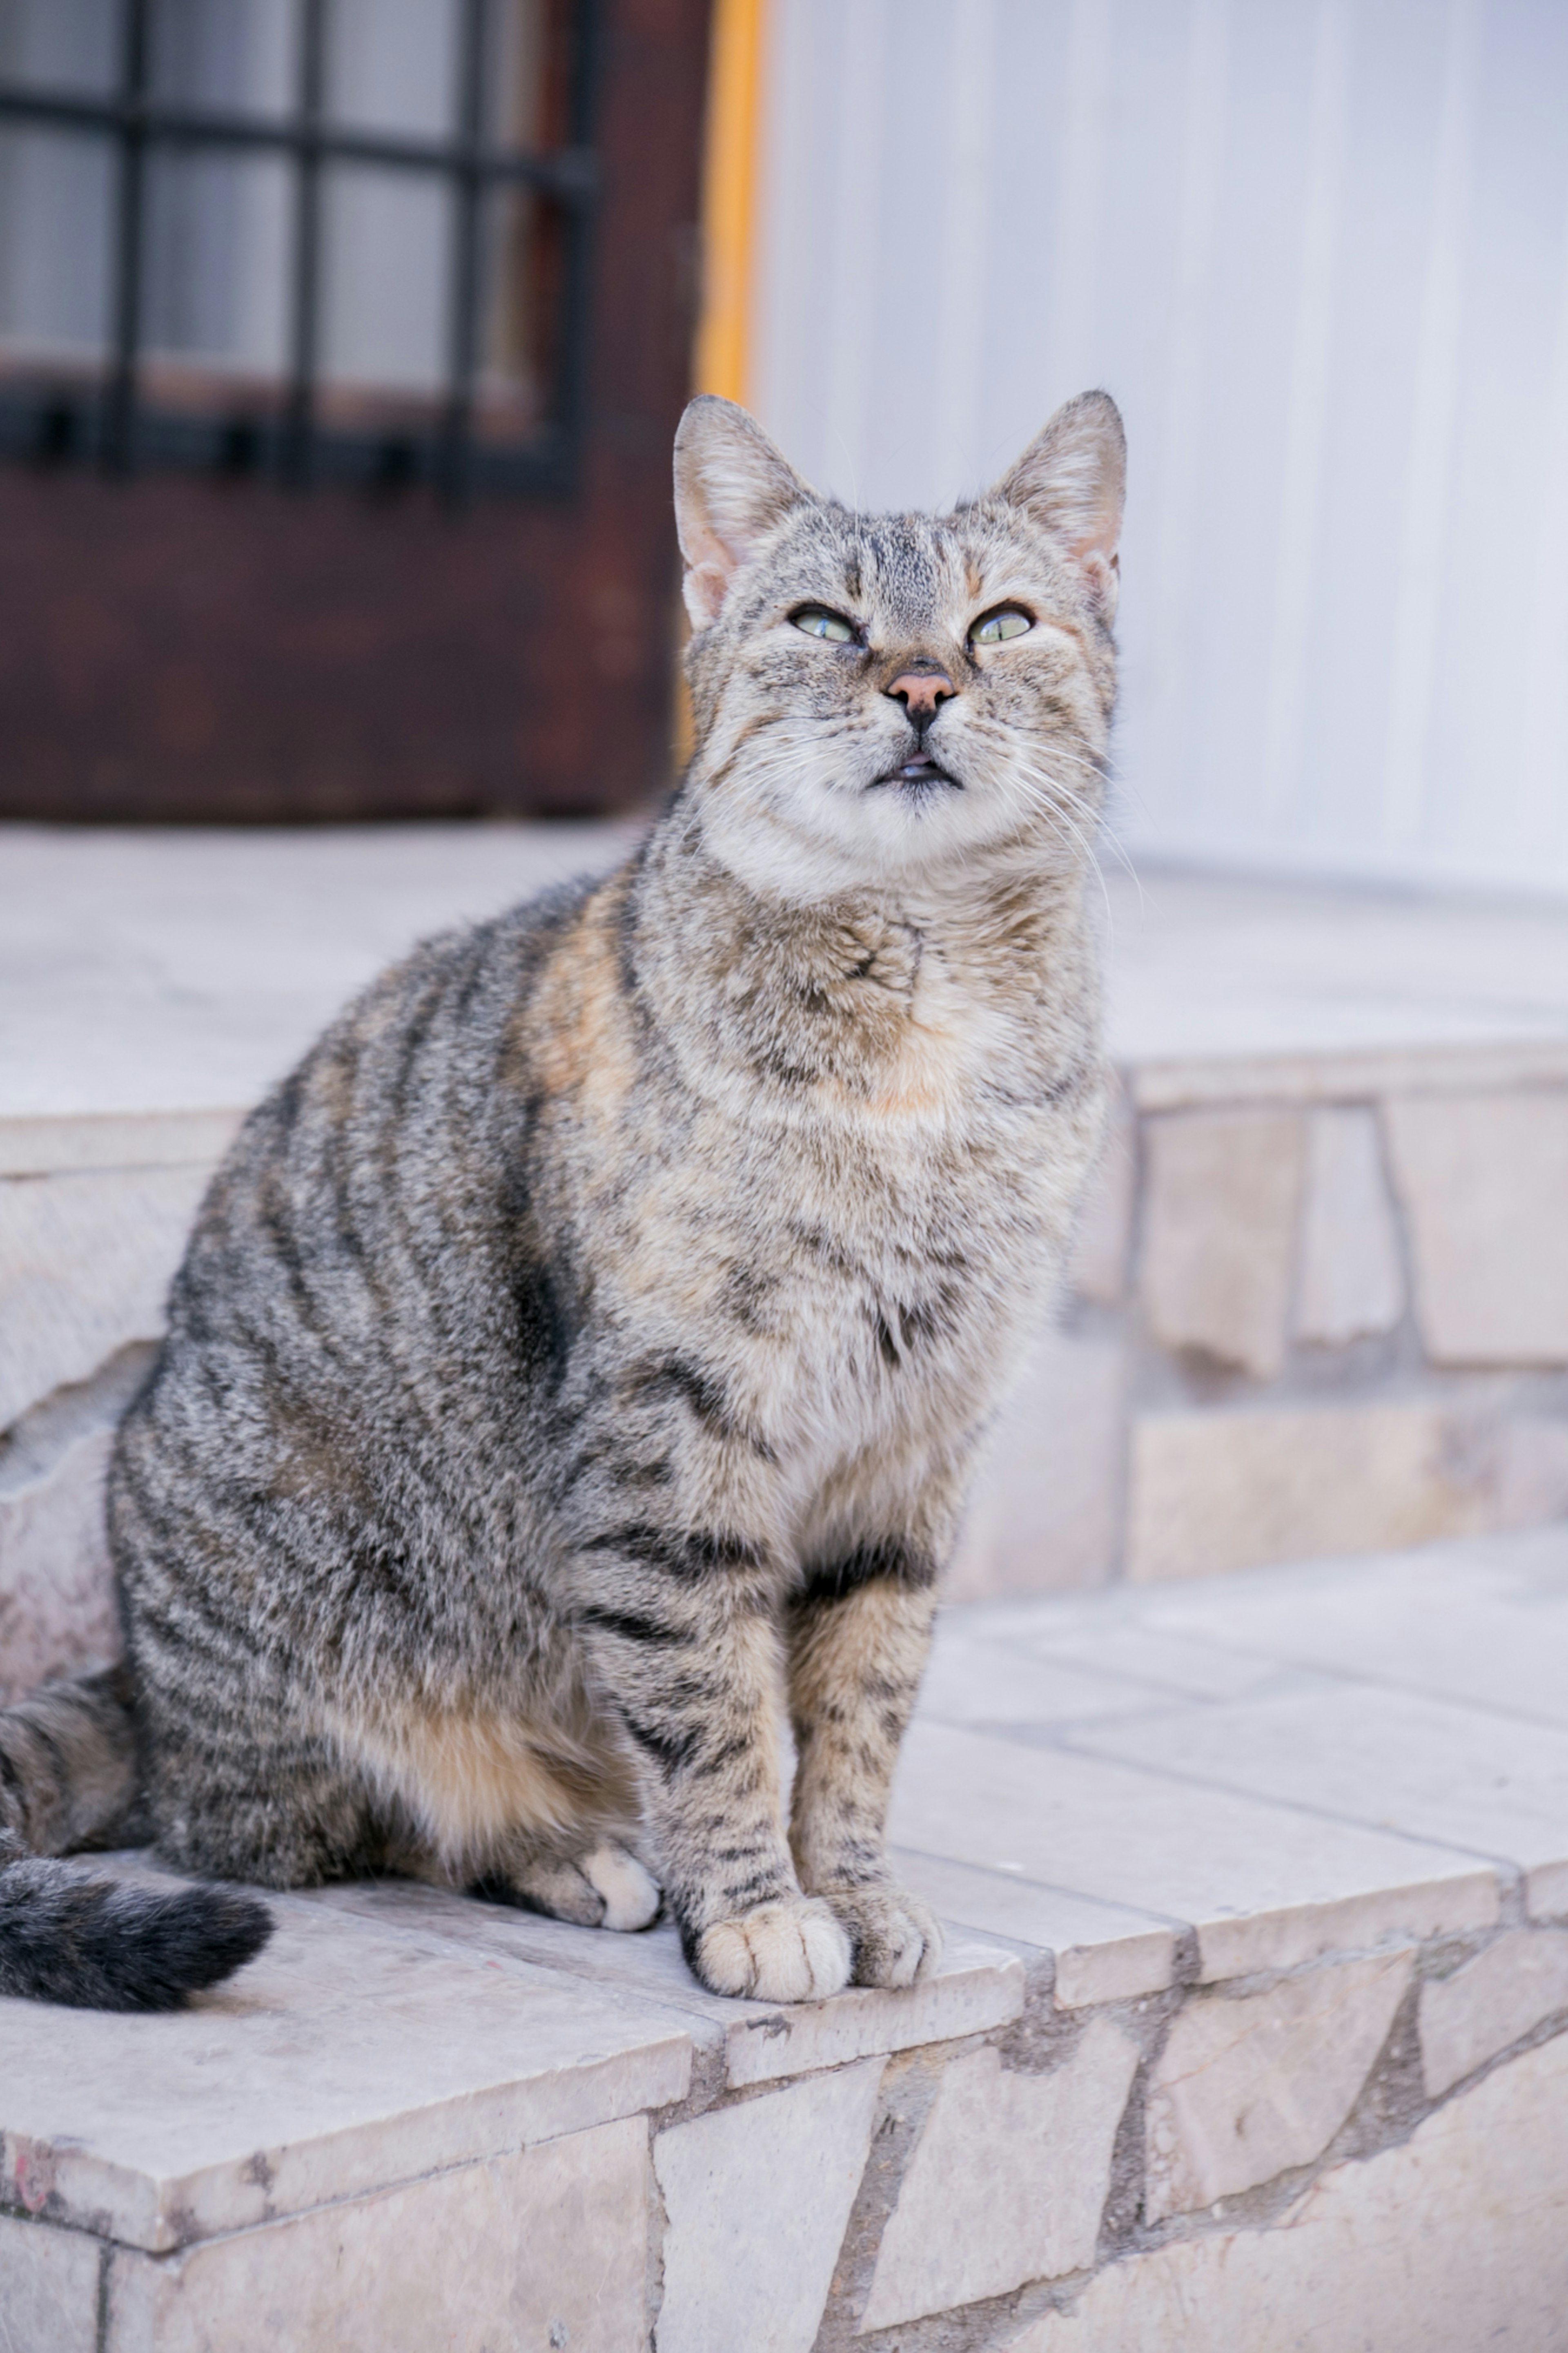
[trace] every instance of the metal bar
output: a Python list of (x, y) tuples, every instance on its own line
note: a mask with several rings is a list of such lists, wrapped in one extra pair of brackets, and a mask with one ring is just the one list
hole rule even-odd
[(280, 457), (284, 478), (301, 486), (308, 482), (313, 470), (315, 434), (315, 394), (320, 319), (321, 206), (320, 129), (325, 99), (326, 0), (303, 0), (298, 92), (292, 297), (289, 384), (285, 404)]
[(447, 401), (442, 427), (439, 474), (448, 499), (459, 501), (466, 492), (472, 419), (480, 295), (480, 234), (484, 184), (476, 167), (483, 136), (485, 67), (489, 49), (490, 16), (489, 0), (464, 0), (460, 32), (458, 131), (462, 157), (455, 190)]
[[(562, 289), (557, 382), (552, 388), (551, 419), (566, 438), (570, 463), (574, 460), (584, 420), (592, 269), (593, 215), (589, 209), (574, 207), (567, 210), (561, 227), (565, 246)], [(576, 151), (591, 152), (597, 87), (599, 16), (597, 0), (578, 0), (574, 14), (574, 46), (568, 97), (570, 136)]]
[(574, 12), (574, 41), (568, 95), (568, 132), (571, 147), (592, 150), (595, 110), (597, 90), (599, 16), (598, 0), (578, 0)]
[[(138, 359), (141, 327), (146, 155), (144, 139), (134, 121), (127, 119), (120, 132), (114, 233), (112, 360), (105, 397), (101, 460), (107, 471), (128, 473), (134, 463)], [(121, 54), (121, 97), (128, 114), (143, 94), (147, 74), (149, 0), (122, 0)]]
[[(557, 491), (570, 486), (564, 450), (556, 436), (540, 436), (520, 444), (475, 445), (468, 460), (473, 489)], [(146, 405), (138, 409), (138, 463), (143, 470), (162, 465), (208, 472), (216, 459), (214, 420)], [(386, 451), (386, 434), (360, 429), (318, 433), (315, 447), (315, 480), (369, 487), (378, 480)], [(29, 395), (8, 391), (0, 378), (0, 460), (15, 457), (37, 459), (40, 453), (40, 427), (58, 397), (57, 387), (40, 387)]]
[[(598, 188), (598, 161), (593, 151), (596, 0), (578, 0), (573, 15), (565, 145), (541, 152), (488, 145), (482, 110), (495, 0), (463, 0), (457, 137), (443, 142), (328, 128), (324, 118), (327, 9), (332, 0), (301, 0), (301, 47), (295, 115), (274, 120), (223, 110), (153, 102), (148, 89), (151, 0), (121, 0), (120, 90), (102, 99), (0, 81), (0, 117), (112, 140), (117, 165), (111, 353), (103, 385), (100, 450), (105, 467), (123, 470), (136, 463), (212, 464), (215, 427), (195, 417), (140, 403), (148, 153), (153, 147), (261, 151), (293, 160), (296, 194), (289, 368), (276, 435), (261, 428), (286, 479), (370, 480), (385, 441), (353, 428), (321, 433), (317, 423), (323, 167), (333, 162), (434, 173), (452, 182), (455, 206), (447, 402), (437, 424), (413, 438), (452, 497), (468, 488), (565, 491), (571, 485), (580, 429), (589, 311), (590, 224)], [(535, 186), (559, 211), (563, 251), (559, 280), (555, 379), (542, 428), (516, 450), (479, 447), (473, 439), (474, 398), (482, 335), (484, 200), (489, 190), (505, 185)], [(37, 428), (38, 398), (0, 392), (0, 443)]]
[(484, 182), (521, 182), (535, 185), (564, 206), (587, 205), (598, 191), (597, 160), (586, 148), (575, 143), (547, 153), (489, 148), (477, 141), (470, 151), (455, 142), (400, 137), (320, 126), (309, 132), (295, 119), (271, 120), (221, 110), (92, 99), (0, 83), (0, 120), (23, 121), (61, 129), (137, 136), (159, 145), (234, 147), (298, 156), (310, 153), (323, 160), (439, 174), (469, 173)]

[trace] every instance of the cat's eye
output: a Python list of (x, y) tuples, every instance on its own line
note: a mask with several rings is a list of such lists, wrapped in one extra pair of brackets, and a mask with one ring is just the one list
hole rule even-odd
[(987, 614), (973, 625), (969, 633), (970, 645), (990, 645), (1004, 642), (1027, 633), (1034, 626), (1032, 617), (1019, 607), (1005, 607)]
[(788, 616), (794, 627), (810, 636), (837, 644), (847, 644), (856, 642), (858, 633), (853, 624), (839, 614), (819, 606), (805, 606)]

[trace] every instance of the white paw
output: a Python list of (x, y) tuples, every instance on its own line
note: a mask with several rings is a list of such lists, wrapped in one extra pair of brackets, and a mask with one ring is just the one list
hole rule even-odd
[(605, 1842), (580, 1859), (578, 1867), (604, 1900), (605, 1911), (599, 1926), (610, 1930), (637, 1931), (649, 1926), (658, 1913), (662, 1897), (658, 1886), (640, 1862), (622, 1848)]
[(825, 1903), (795, 1897), (710, 1926), (699, 1941), (696, 1968), (701, 1981), (716, 1993), (777, 2002), (819, 2000), (842, 1990), (849, 1981), (852, 1955), (849, 1937)]

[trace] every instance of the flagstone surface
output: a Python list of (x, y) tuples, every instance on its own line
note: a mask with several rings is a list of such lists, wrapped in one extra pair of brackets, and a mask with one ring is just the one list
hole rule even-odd
[[(392, 1880), (274, 1898), (275, 1941), (226, 1987), (173, 2017), (128, 2019), (0, 2001), (0, 2310), (8, 2353), (241, 2353), (280, 2342), (400, 2353), (588, 2347), (591, 2353), (931, 2353), (957, 2342), (969, 2353), (1140, 2353), (1150, 2345), (1464, 2353), (1483, 2341), (1558, 2347), (1568, 2179), (1568, 1529), (1252, 1575), (1226, 1585), (970, 1607), (943, 1615), (929, 1690), (901, 1766), (893, 1814), (900, 1867), (950, 1924), (942, 1968), (918, 1988), (785, 2008), (712, 1998), (693, 1981), (670, 1928), (616, 1937)], [(1462, 1645), (1433, 1632), (1435, 1611), (1463, 1627)], [(83, 1867), (143, 1871), (134, 1856)]]
[[(608, 1936), (392, 1881), (278, 1898), (274, 1944), (229, 1986), (173, 2018), (124, 2020), (0, 2001), (0, 2346), (8, 2353), (233, 2353), (278, 2345), (396, 2353), (785, 2353), (1468, 2352), (1490, 2342), (1568, 2353), (1568, 1345), (1560, 1199), (1568, 1085), (1568, 915), (1170, 876), (1108, 893), (1112, 1134), (1062, 1311), (998, 1437), (894, 1794), (896, 1864), (949, 1925), (942, 1966), (920, 1987), (791, 2008), (717, 2000), (694, 1983), (671, 1929)], [(148, 1360), (189, 1211), (241, 1116), (351, 992), (418, 936), (616, 858), (627, 837), (599, 828), (424, 828), (219, 837), (5, 831), (0, 918), (0, 1694), (110, 1652), (116, 1638), (96, 1504), (110, 1431)]]

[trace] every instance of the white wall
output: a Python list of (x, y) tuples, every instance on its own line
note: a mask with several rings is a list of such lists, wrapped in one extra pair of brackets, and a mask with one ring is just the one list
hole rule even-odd
[(1124, 406), (1132, 455), (1125, 553), (1121, 832), (1143, 849), (1253, 867), (1568, 892), (1568, 0), (773, 0), (753, 396), (761, 417), (813, 480), (865, 506), (941, 502), (995, 474), (1062, 396), (1103, 382)]

